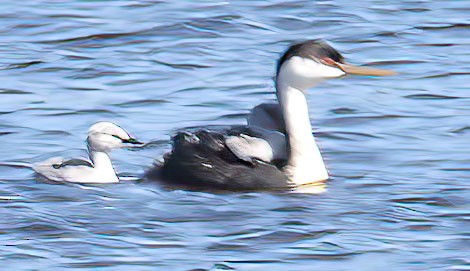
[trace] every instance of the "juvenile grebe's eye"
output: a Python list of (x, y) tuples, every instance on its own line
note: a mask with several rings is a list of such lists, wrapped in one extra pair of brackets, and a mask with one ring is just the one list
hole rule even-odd
[(139, 141), (134, 138), (130, 138), (128, 139), (122, 139), (123, 144), (124, 143), (132, 144), (136, 144), (140, 145), (145, 143)]

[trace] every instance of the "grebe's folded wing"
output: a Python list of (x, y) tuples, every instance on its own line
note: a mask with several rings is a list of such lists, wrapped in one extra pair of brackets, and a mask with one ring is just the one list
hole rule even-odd
[(231, 130), (225, 139), (225, 143), (230, 150), (240, 159), (249, 162), (256, 159), (269, 163), (274, 161), (287, 160), (287, 145), (285, 135), (277, 131), (269, 130), (255, 126), (256, 127), (245, 127), (242, 129)]
[(276, 103), (262, 103), (252, 109), (249, 116), (247, 120), (248, 126), (253, 127), (259, 127), (268, 130), (277, 131), (285, 134), (285, 126), (280, 106)]
[(93, 165), (88, 161), (80, 159), (72, 159), (68, 160), (61, 157), (53, 157), (44, 161), (34, 164), (33, 167), (34, 171), (41, 176), (49, 180), (56, 181), (69, 181), (68, 179), (76, 177), (84, 176), (91, 173), (93, 169)]
[(261, 160), (265, 162), (269, 162), (273, 160), (273, 152), (272, 148), (266, 140), (260, 138), (254, 137), (245, 134), (241, 134), (237, 136), (226, 136), (225, 142), (228, 148), (240, 159), (247, 162), (252, 162), (254, 158)]
[(93, 167), (93, 164), (89, 161), (81, 159), (71, 159), (69, 160), (65, 160), (60, 163), (56, 163), (52, 164), (52, 168), (53, 167), (56, 169), (62, 168), (68, 166), (80, 166)]

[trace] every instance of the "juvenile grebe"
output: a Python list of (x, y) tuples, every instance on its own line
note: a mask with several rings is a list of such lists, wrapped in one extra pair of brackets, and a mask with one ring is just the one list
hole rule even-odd
[(117, 183), (119, 181), (108, 154), (112, 149), (124, 147), (127, 144), (143, 144), (133, 138), (123, 129), (117, 125), (110, 122), (99, 122), (94, 124), (89, 128), (87, 140), (89, 157), (90, 161), (78, 159), (66, 160), (60, 157), (55, 157), (39, 163), (36, 163), (33, 167), (36, 172), (43, 177), (53, 181), (57, 181), (81, 183)]
[(160, 180), (173, 185), (199, 189), (243, 190), (285, 189), (326, 180), (330, 177), (312, 133), (306, 97), (307, 90), (327, 79), (340, 77), (348, 74), (369, 75), (373, 76), (394, 75), (392, 71), (355, 66), (345, 63), (342, 54), (321, 40), (310, 40), (290, 46), (278, 62), (276, 78), (276, 93), (279, 104), (265, 104), (255, 107), (248, 119), (248, 126), (228, 129), (224, 131), (210, 131), (206, 129), (193, 132), (179, 132), (173, 138), (172, 152), (165, 155), (163, 164), (154, 168), (147, 173), (147, 178)]

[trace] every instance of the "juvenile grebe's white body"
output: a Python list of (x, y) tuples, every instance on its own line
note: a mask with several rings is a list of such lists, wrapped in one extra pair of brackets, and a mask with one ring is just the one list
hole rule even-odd
[(67, 160), (60, 157), (51, 158), (45, 161), (34, 164), (33, 169), (40, 175), (48, 180), (79, 183), (118, 183), (119, 179), (114, 169), (110, 158), (108, 154), (112, 149), (124, 147), (128, 144), (142, 144), (133, 138), (122, 128), (110, 122), (97, 122), (89, 128), (87, 140), (89, 157), (90, 161), (77, 159)]
[(192, 132), (180, 132), (174, 137), (172, 152), (165, 156), (165, 161), (163, 165), (150, 171), (147, 176), (160, 179), (170, 184), (187, 186), (194, 188), (233, 190), (284, 189), (327, 180), (329, 176), (319, 149), (312, 133), (306, 96), (308, 89), (325, 80), (351, 74), (370, 75), (377, 76), (394, 74), (390, 71), (354, 66), (345, 63), (341, 54), (323, 41), (311, 40), (291, 46), (279, 60), (276, 79), (276, 92), (279, 104), (265, 104), (255, 107), (248, 119), (248, 126), (229, 129), (223, 132), (203, 130)]

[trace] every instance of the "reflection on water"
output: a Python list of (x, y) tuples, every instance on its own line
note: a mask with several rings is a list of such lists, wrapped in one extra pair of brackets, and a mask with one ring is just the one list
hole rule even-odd
[[(74, 269), (139, 270), (171, 269), (176, 270), (313, 270), (395, 270), (467, 270), (468, 266), (466, 230), (468, 226), (469, 130), (469, 103), (468, 8), (465, 1), (294, 1), (182, 2), (174, 1), (4, 1), (0, 3), (0, 79), (0, 200), (2, 204), (0, 211), (0, 256), (4, 268), (14, 270)], [(272, 76), (279, 53), (293, 41), (322, 37), (344, 53), (348, 61), (397, 70), (401, 75), (388, 78), (346, 77), (323, 84), (309, 93), (312, 123), (332, 177), (326, 192), (318, 194), (278, 193), (216, 194), (185, 191), (170, 191), (134, 180), (169, 148), (169, 136), (180, 127), (237, 124), (243, 123), (248, 110), (257, 104), (273, 100)], [(50, 184), (35, 181), (29, 164), (56, 155), (79, 156), (83, 154), (85, 133), (89, 125), (100, 120), (117, 122), (143, 140), (153, 142), (142, 149), (116, 151), (112, 155), (118, 172), (131, 179), (115, 185)]]
[(321, 182), (317, 182), (309, 184), (296, 187), (292, 192), (297, 193), (319, 194), (326, 192), (327, 188), (327, 182), (325, 181), (319, 181)]

